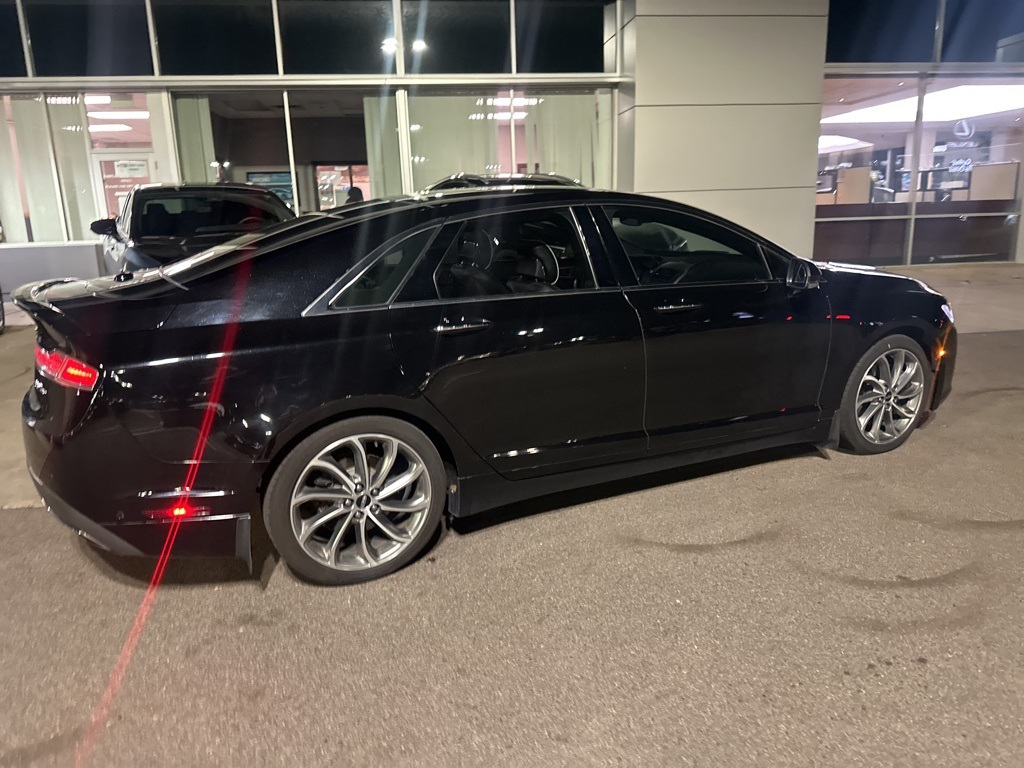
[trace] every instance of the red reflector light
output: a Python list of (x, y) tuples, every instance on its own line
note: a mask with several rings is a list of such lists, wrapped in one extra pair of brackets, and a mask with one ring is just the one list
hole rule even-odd
[(210, 513), (210, 508), (206, 507), (198, 507), (187, 504), (178, 504), (172, 507), (145, 511), (144, 515), (151, 519), (164, 520), (183, 519), (208, 516)]
[(95, 388), (99, 378), (99, 371), (95, 368), (57, 351), (49, 351), (37, 346), (35, 350), (35, 360), (37, 368), (41, 374), (61, 385), (80, 390), (91, 391)]
[(850, 320), (851, 316), (848, 314), (837, 314), (835, 317), (836, 320)]

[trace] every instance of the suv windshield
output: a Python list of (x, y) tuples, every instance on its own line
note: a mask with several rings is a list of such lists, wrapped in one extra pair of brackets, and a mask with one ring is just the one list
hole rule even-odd
[(207, 236), (221, 236), (257, 230), (268, 225), (292, 218), (293, 214), (280, 200), (263, 191), (225, 190), (210, 189), (199, 192), (175, 191), (143, 195), (137, 204), (134, 219), (134, 238), (164, 237), (171, 238), (189, 238)]

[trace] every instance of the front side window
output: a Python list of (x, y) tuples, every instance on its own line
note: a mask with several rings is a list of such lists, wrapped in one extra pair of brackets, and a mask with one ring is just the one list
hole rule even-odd
[(756, 243), (728, 229), (696, 217), (673, 211), (626, 206), (614, 206), (603, 209), (640, 285), (747, 282), (770, 280), (771, 275)]
[(595, 288), (597, 282), (569, 211), (545, 211), (515, 212), (465, 222), (447, 250), (434, 275), (438, 295), (443, 299), (512, 294), (531, 294)]

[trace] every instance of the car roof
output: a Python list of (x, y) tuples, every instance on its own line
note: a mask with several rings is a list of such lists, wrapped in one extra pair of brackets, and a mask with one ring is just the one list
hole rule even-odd
[(716, 223), (784, 251), (786, 251), (766, 238), (729, 220), (695, 207), (662, 198), (632, 193), (589, 189), (585, 187), (548, 185), (542, 186), (513, 185), (501, 187), (487, 186), (424, 192), (412, 195), (373, 199), (362, 203), (346, 205), (308, 216), (325, 216), (349, 219), (359, 219), (419, 209), (428, 211), (433, 217), (439, 219), (497, 213), (505, 209), (540, 206), (629, 205), (671, 209)]
[(233, 191), (261, 194), (274, 194), (272, 190), (250, 183), (218, 183), (214, 184), (161, 182), (139, 185), (135, 190), (137, 194), (143, 192), (190, 192)]

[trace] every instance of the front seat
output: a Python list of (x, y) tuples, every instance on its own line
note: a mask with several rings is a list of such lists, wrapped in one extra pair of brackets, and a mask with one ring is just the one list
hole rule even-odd
[(457, 262), (451, 266), (450, 273), (457, 297), (483, 296), (508, 293), (509, 289), (492, 274), (488, 270), (491, 258), (489, 242), (482, 236), (475, 237), (467, 236), (460, 246)]
[(175, 220), (162, 203), (151, 203), (146, 206), (142, 218), (142, 234), (150, 236), (173, 236)]
[(517, 275), (508, 281), (508, 287), (514, 293), (549, 292), (558, 290), (556, 283), (559, 277), (559, 266), (554, 253), (549, 246), (541, 244), (532, 248), (530, 256), (520, 259), (517, 268)]

